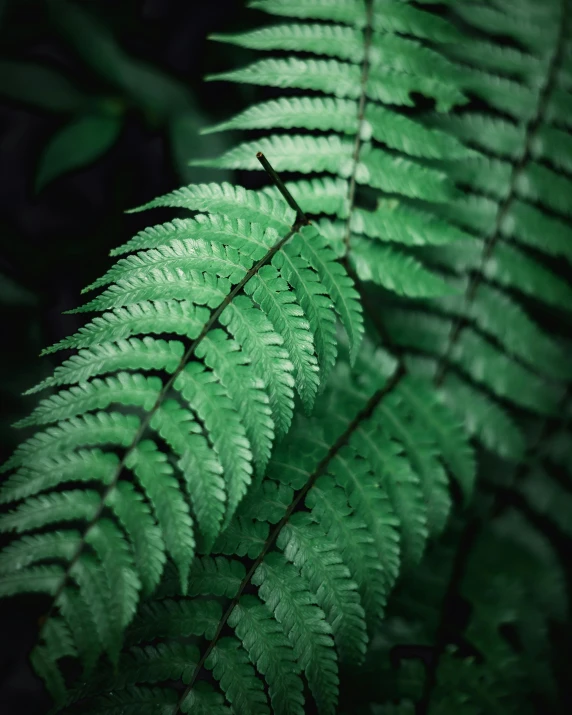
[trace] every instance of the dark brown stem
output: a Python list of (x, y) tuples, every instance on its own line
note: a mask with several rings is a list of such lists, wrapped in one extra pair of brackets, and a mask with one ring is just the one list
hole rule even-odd
[(349, 205), (344, 242), (345, 249), (344, 256), (348, 254), (350, 247), (351, 225), (351, 214), (355, 200), (356, 184), (356, 175), (362, 141), (361, 137), (365, 116), (365, 109), (367, 94), (367, 84), (369, 72), (369, 55), (371, 43), (373, 27), (373, 4), (372, 0), (365, 0), (366, 10), (366, 19), (364, 39), (364, 54), (360, 84), (361, 84), (361, 92), (358, 110), (358, 122), (353, 151), (353, 165), (348, 192), (348, 205)]
[(295, 225), (309, 225), (311, 222), (302, 210), (290, 193), (280, 177), (262, 152), (258, 152), (256, 156), (278, 189), (289, 205), (296, 213), (296, 220)]

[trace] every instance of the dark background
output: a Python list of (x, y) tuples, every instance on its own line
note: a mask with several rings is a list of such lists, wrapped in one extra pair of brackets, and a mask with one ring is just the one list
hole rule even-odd
[[(0, 0), (0, 307), (3, 340), (0, 352), (0, 461), (4, 463), (23, 435), (9, 425), (29, 413), (38, 396), (23, 397), (21, 393), (51, 373), (67, 353), (38, 358), (39, 351), (78, 330), (86, 316), (61, 315), (84, 302), (79, 291), (105, 272), (110, 265), (109, 250), (125, 242), (144, 227), (172, 219), (172, 209), (125, 216), (124, 211), (188, 183), (233, 179), (221, 171), (188, 168), (185, 162), (198, 156), (217, 156), (232, 142), (231, 134), (198, 135), (199, 129), (217, 123), (252, 102), (255, 89), (226, 82), (203, 82), (204, 75), (232, 69), (248, 62), (252, 53), (206, 39), (213, 32), (233, 32), (258, 25), (262, 14), (245, 8), (242, 0), (194, 2), (187, 0), (108, 0), (82, 1)], [(3, 715), (44, 713), (50, 704), (26, 660), (38, 630), (37, 620), (45, 608), (41, 598), (20, 596), (0, 603), (0, 711)], [(39, 187), (46, 149), (57, 135), (82, 117), (114, 115), (121, 127), (114, 143), (79, 169), (64, 172)], [(49, 71), (48, 80), (14, 72), (15, 62), (23, 69), (41, 67)], [(82, 24), (73, 25), (66, 10), (70, 6), (81, 11)], [(61, 93), (60, 83), (67, 81), (72, 90)], [(248, 187), (248, 175), (238, 179)]]

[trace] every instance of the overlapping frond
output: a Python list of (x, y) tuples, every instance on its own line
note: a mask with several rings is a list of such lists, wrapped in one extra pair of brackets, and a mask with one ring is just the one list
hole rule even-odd
[[(319, 399), (315, 418), (296, 416), (293, 428), (272, 457), (265, 480), (241, 502), (228, 528), (194, 561), (184, 596), (171, 563), (155, 596), (142, 605), (127, 632), (127, 647), (119, 657), (119, 673), (102, 674), (69, 692), (65, 712), (96, 712), (105, 693), (112, 689), (117, 703), (131, 701), (133, 690), (163, 681), (180, 680), (183, 688), (173, 691), (163, 682), (165, 704), (178, 699), (178, 706), (165, 706), (165, 713), (187, 712), (190, 703), (201, 697), (209, 670), (234, 714), (277, 713), (303, 715), (306, 683), (320, 713), (336, 712), (340, 664), (363, 663), (372, 628), (383, 620), (387, 599), (404, 564), (420, 561), (427, 537), (442, 531), (450, 509), (449, 480), (453, 475), (471, 492), (473, 464), (467, 441), (457, 440), (459, 425), (443, 406), (438, 407), (444, 418), (438, 434), (428, 429), (424, 440), (416, 441), (428, 414), (410, 396), (417, 383), (395, 372), (395, 362), (368, 344), (357, 360), (370, 366), (364, 377), (361, 367), (351, 372), (346, 357), (335, 369), (331, 386)], [(457, 445), (449, 462), (461, 467), (447, 476), (435, 450), (436, 441)], [(184, 658), (180, 637), (193, 645)], [(445, 483), (437, 485), (441, 472)]]

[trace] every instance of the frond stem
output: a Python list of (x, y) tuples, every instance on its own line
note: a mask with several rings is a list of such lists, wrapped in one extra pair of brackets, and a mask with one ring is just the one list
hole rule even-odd
[(365, 0), (366, 10), (366, 23), (364, 33), (364, 56), (362, 64), (362, 70), (360, 83), (361, 87), (361, 92), (358, 109), (358, 122), (353, 151), (353, 163), (348, 192), (348, 215), (345, 232), (344, 241), (345, 250), (344, 257), (347, 255), (350, 249), (351, 221), (351, 215), (355, 201), (356, 185), (356, 175), (358, 163), (362, 142), (361, 136), (365, 118), (366, 91), (370, 64), (369, 59), (372, 35), (373, 31), (373, 0)]
[(293, 197), (276, 171), (262, 152), (257, 152), (256, 157), (262, 165), (288, 204), (296, 213), (296, 223), (302, 225), (309, 225), (311, 222), (302, 210)]

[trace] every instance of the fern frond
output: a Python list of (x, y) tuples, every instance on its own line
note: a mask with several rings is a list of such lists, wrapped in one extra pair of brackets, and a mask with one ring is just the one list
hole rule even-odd
[(167, 194), (131, 211), (132, 213), (152, 208), (162, 207), (185, 208), (191, 210), (220, 214), (232, 218), (243, 219), (281, 230), (289, 230), (295, 218), (292, 210), (284, 202), (271, 200), (262, 193), (249, 190), (223, 182), (222, 184), (203, 184), (191, 185)]
[(142, 339), (134, 338), (113, 342), (96, 344), (92, 348), (79, 351), (78, 355), (72, 356), (55, 369), (53, 377), (47, 378), (24, 394), (32, 394), (49, 387), (77, 383), (82, 383), (94, 376), (121, 370), (134, 369), (158, 370), (163, 369), (170, 374), (175, 371), (183, 354), (183, 345), (177, 341), (166, 341), (146, 336)]
[(354, 248), (352, 260), (359, 278), (364, 281), (369, 281), (390, 291), (413, 298), (439, 296), (451, 291), (445, 282), (427, 269), (417, 260), (413, 257), (396, 251), (389, 247), (376, 244), (357, 237), (354, 241)]
[(105, 452), (98, 449), (90, 450), (82, 449), (74, 452), (35, 457), (33, 461), (24, 468), (20, 469), (7, 478), (0, 491), (0, 502), (5, 503), (20, 500), (61, 484), (71, 481), (100, 481), (104, 484), (110, 483), (116, 470), (119, 460), (116, 454)]
[[(471, 713), (500, 712), (535, 712), (537, 703), (549, 710), (557, 706), (553, 680), (547, 660), (549, 638), (547, 622), (566, 618), (566, 601), (562, 570), (555, 562), (555, 555), (548, 540), (512, 509), (506, 512), (484, 520), (476, 531), (473, 547), (461, 556), (459, 527), (429, 555), (419, 569), (407, 575), (404, 587), (394, 600), (382, 635), (373, 648), (370, 669), (380, 664), (375, 671), (374, 701), (406, 699), (439, 712), (457, 711)], [(441, 578), (444, 566), (448, 570), (463, 558), (463, 575), (454, 589), (471, 604), (471, 614), (461, 632), (462, 646), (452, 645), (448, 632), (439, 627), (439, 621), (450, 620), (450, 611), (447, 605), (451, 587), (448, 578)], [(404, 650), (398, 669), (384, 665), (393, 646), (408, 643), (429, 643), (434, 657), (423, 666)], [(420, 598), (426, 614), (420, 615)]]
[[(407, 34), (444, 43), (457, 41), (460, 36), (453, 26), (444, 20), (401, 2), (388, 2), (376, 0), (372, 22), (373, 28), (378, 32), (391, 32)], [(297, 0), (285, 6), (277, 0), (251, 0), (249, 6), (272, 14), (307, 19), (329, 20), (363, 28), (367, 23), (367, 13), (361, 4), (357, 5), (350, 0)]]
[[(87, 289), (110, 287), (80, 310), (111, 310), (45, 352), (74, 347), (83, 349), (32, 391), (59, 385), (72, 385), (45, 399), (20, 426), (58, 423), (24, 442), (2, 469), (17, 469), (2, 489), (2, 501), (27, 500), (2, 519), (2, 529), (35, 529), (74, 519), (85, 522), (85, 529), (73, 553), (66, 550), (68, 566), (55, 597), (65, 599), (70, 578), (78, 582), (83, 599), (103, 621), (98, 632), (100, 645), (116, 663), (123, 631), (135, 613), (141, 590), (148, 596), (158, 584), (168, 555), (178, 567), (181, 591), (185, 594), (197, 538), (207, 551), (230, 521), (252, 480), (254, 464), (261, 476), (276, 436), (287, 432), (293, 415), (295, 386), (309, 412), (320, 385), (318, 359), (327, 373), (335, 359), (334, 321), (329, 308), (333, 300), (357, 348), (363, 330), (360, 305), (345, 270), (313, 227), (308, 233), (294, 221), (293, 211), (282, 200), (228, 185), (197, 185), (156, 200), (149, 205), (178, 205), (210, 213), (145, 231), (116, 252), (141, 249), (120, 261)], [(85, 632), (67, 611), (78, 652), (88, 653), (90, 668), (99, 653), (82, 642)], [(67, 481), (99, 481), (102, 490), (49, 492)], [(191, 343), (151, 338), (149, 334), (175, 333)], [(123, 448), (123, 456), (85, 448), (91, 446)], [(98, 560), (82, 558), (88, 544), (94, 548)], [(139, 372), (164, 370), (168, 379)], [(301, 230), (305, 234), (292, 246), (293, 236)], [(109, 411), (113, 405), (126, 410), (127, 414)], [(112, 518), (101, 519), (106, 506)], [(45, 560), (62, 557), (54, 551)], [(100, 577), (94, 564), (103, 565)], [(123, 477), (131, 474), (133, 486)]]
[(187, 637), (205, 635), (210, 638), (215, 634), (216, 628), (221, 616), (221, 606), (213, 600), (203, 601), (178, 601), (171, 599), (164, 599), (159, 601), (149, 603), (143, 606), (129, 629), (127, 643), (131, 646), (157, 637), (166, 638)]
[(123, 481), (117, 484), (106, 497), (105, 504), (111, 508), (128, 536), (132, 545), (134, 562), (136, 566), (136, 574), (140, 576), (143, 593), (147, 595), (151, 594), (159, 582), (166, 559), (165, 545), (160, 528), (154, 518), (151, 509), (141, 493), (131, 483)]
[(321, 712), (328, 713), (334, 712), (337, 698), (338, 680), (336, 658), (330, 628), (325, 619), (323, 611), (314, 603), (306, 584), (299, 579), (295, 568), (287, 564), (279, 554), (270, 554), (258, 568), (253, 577), (253, 583), (258, 586), (260, 596), (282, 626), (292, 646), (295, 658), (305, 672), (311, 690)]
[[(197, 687), (200, 700), (202, 669), (211, 670), (227, 700), (237, 712), (270, 712), (260, 675), (264, 677), (273, 711), (298, 715), (304, 712), (304, 679), (321, 712), (334, 712), (337, 703), (338, 662), (363, 662), (372, 626), (380, 621), (402, 564), (400, 541), (404, 544), (403, 557), (410, 558), (423, 527), (416, 523), (416, 503), (423, 507), (423, 486), (414, 469), (422, 471), (422, 479), (428, 480), (429, 459), (433, 456), (427, 438), (417, 443), (419, 422), (408, 423), (411, 416), (398, 374), (390, 385), (377, 372), (378, 362), (370, 359), (371, 347), (366, 346), (352, 373), (348, 362), (339, 363), (335, 373), (346, 374), (354, 385), (355, 409), (349, 415), (339, 379), (320, 397), (316, 416), (309, 421), (296, 415), (294, 425), (271, 460), (269, 473), (239, 506), (230, 523), (206, 555), (193, 562), (185, 598), (173, 573), (140, 610), (127, 631), (125, 658), (129, 659), (135, 643), (140, 653), (149, 652), (147, 644), (159, 637), (167, 649), (175, 638), (204, 635), (209, 642), (201, 658), (190, 658), (197, 665), (191, 678), (181, 665), (169, 675), (188, 685), (178, 702), (182, 712)], [(88, 707), (92, 699), (112, 685), (128, 695), (130, 687), (153, 681), (144, 670), (140, 676), (121, 681), (104, 675), (92, 690), (71, 692), (73, 701)], [(472, 462), (466, 444), (459, 459), (465, 471)], [(360, 379), (364, 356), (371, 372), (367, 386)], [(398, 413), (403, 421), (397, 433), (393, 427)], [(249, 570), (237, 560), (246, 557), (251, 561)], [(458, 426), (449, 414), (443, 425)], [(368, 449), (364, 449), (366, 435), (372, 436)], [(283, 469), (288, 454), (296, 455)], [(324, 422), (323, 414), (331, 415), (331, 422)], [(229, 627), (237, 636), (227, 636)]]

